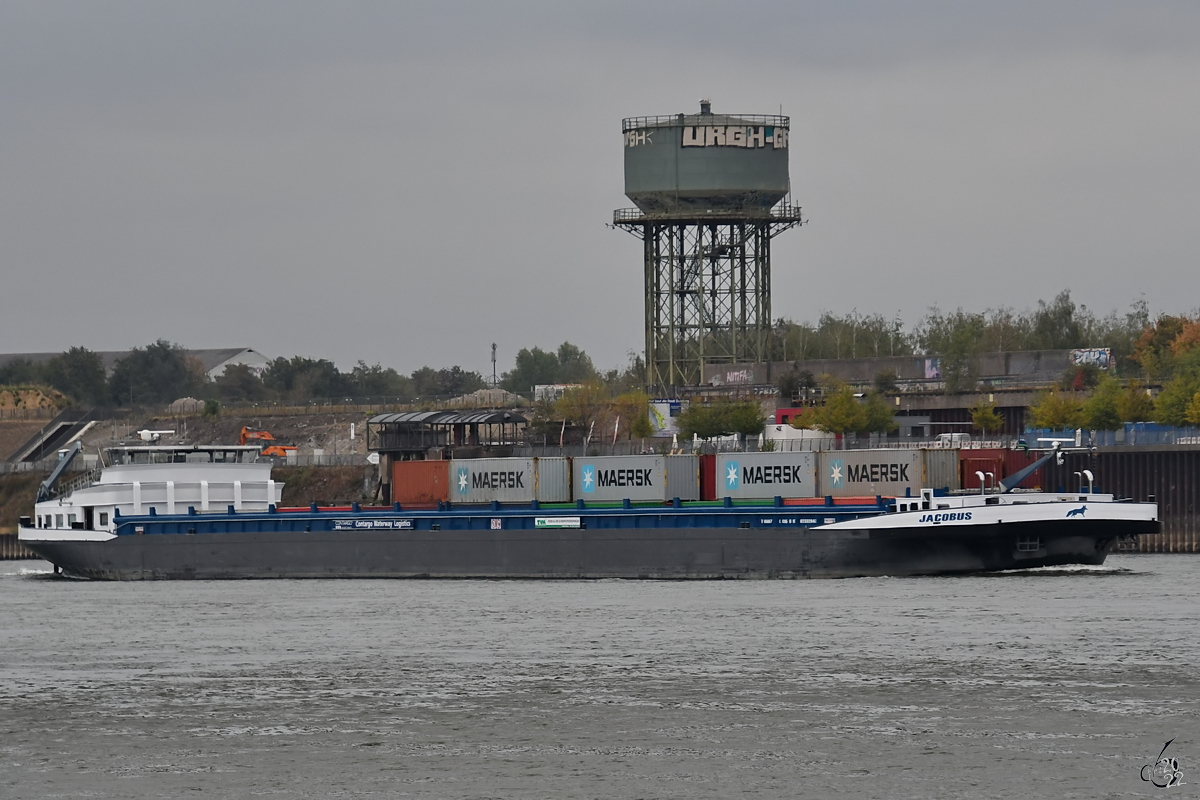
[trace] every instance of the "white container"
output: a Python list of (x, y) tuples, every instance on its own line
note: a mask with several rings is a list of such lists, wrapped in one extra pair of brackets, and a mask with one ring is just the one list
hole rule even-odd
[(904, 496), (908, 490), (915, 496), (919, 496), (925, 478), (921, 451), (911, 450), (880, 449), (876, 450), (855, 450), (822, 452), (819, 457), (818, 491), (821, 496)]
[(452, 502), (475, 503), (505, 502), (510, 503), (528, 503), (536, 499), (541, 502), (570, 502), (570, 486), (569, 460), (565, 458), (484, 458), (480, 459), (454, 459), (449, 464), (449, 498)]
[(605, 457), (576, 457), (572, 459), (573, 488), (574, 499), (589, 502), (609, 502), (627, 499), (634, 501), (661, 501), (667, 499), (666, 460), (665, 456), (609, 456)]
[(815, 476), (816, 454), (811, 452), (769, 452), (747, 453), (721, 453), (716, 455), (715, 498), (771, 498), (777, 496), (788, 498), (816, 497), (816, 481)]

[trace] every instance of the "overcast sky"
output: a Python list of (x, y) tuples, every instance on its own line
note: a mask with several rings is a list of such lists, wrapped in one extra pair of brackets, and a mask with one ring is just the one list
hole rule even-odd
[(618, 365), (642, 345), (641, 251), (638, 239), (604, 225), (623, 206), (621, 117), (696, 110), (699, 97), (711, 96), (716, 112), (790, 114), (792, 194), (811, 222), (774, 242), (774, 315), (815, 320), (821, 311), (898, 314), (911, 325), (929, 308), (1028, 307), (1063, 290), (1104, 313), (1144, 295), (1154, 311), (1183, 312), (1200, 306), (1200, 2), (828, 2), (546, 3), (62, 2), (4, 0), (0, 19), (0, 352), (122, 349), (164, 338), (192, 348), (250, 346), (266, 354), (328, 357), (346, 369), (359, 359), (401, 369), (456, 364), (490, 374), (489, 345), (497, 341), (502, 372), (520, 347), (573, 341), (604, 367)]

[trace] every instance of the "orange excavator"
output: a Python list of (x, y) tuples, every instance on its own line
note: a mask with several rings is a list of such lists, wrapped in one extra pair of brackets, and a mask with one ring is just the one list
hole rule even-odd
[(273, 444), (265, 444), (260, 455), (286, 458), (288, 453), (298, 451), (298, 447), (291, 445), (275, 444), (276, 439), (270, 432), (263, 430), (258, 430), (243, 426), (239, 439), (239, 444), (244, 445), (251, 441), (269, 442)]

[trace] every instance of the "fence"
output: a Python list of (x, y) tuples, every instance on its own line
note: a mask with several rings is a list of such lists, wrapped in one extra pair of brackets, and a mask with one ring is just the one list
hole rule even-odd
[(1200, 427), (1175, 427), (1146, 422), (1126, 423), (1121, 430), (1106, 431), (1075, 429), (1056, 430), (1050, 429), (1029, 429), (1023, 437), (1030, 447), (1046, 446), (1036, 440), (1040, 438), (1069, 440), (1063, 443), (1067, 446), (1098, 447), (1142, 446), (1154, 445), (1185, 446), (1200, 445)]

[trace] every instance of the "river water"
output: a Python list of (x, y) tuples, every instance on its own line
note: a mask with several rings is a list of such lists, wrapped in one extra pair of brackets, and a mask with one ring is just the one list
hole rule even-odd
[[(1200, 558), (1168, 555), (1119, 555), (1103, 567), (968, 577), (771, 582), (294, 581), (93, 583), (56, 578), (44, 561), (0, 563), (0, 798), (172, 798), (177, 797), (380, 798), (1194, 797), (1200, 770)], [(1185, 786), (1159, 790), (1138, 775), (1171, 738)]]

